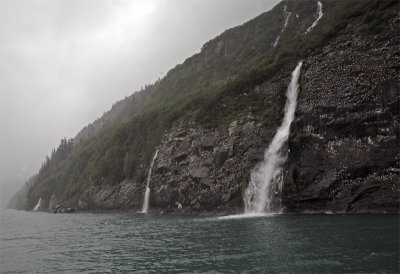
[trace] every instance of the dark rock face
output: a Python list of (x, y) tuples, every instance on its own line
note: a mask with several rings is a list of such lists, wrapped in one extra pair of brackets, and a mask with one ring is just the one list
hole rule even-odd
[(245, 135), (247, 135), (251, 133), (254, 127), (254, 122), (247, 122), (247, 123), (243, 125), (242, 129), (242, 133)]
[[(257, 161), (252, 161), (254, 152), (260, 150), (260, 145), (265, 148), (270, 140), (265, 138), (260, 134), (266, 130), (261, 124), (256, 125), (251, 121), (246, 122), (249, 118), (243, 116), (243, 120), (233, 122), (239, 128), (251, 124), (251, 131), (244, 135), (242, 131), (222, 130), (212, 130), (190, 129), (184, 137), (176, 138), (180, 129), (173, 130), (164, 139), (159, 149), (159, 153), (154, 165), (154, 171), (150, 182), (151, 194), (150, 203), (153, 208), (167, 208), (167, 211), (190, 212), (217, 211), (221, 213), (235, 213), (243, 210), (243, 202), (242, 193), (248, 182), (249, 171)], [(170, 164), (165, 165), (166, 161)]]
[(204, 136), (206, 137), (202, 137), (200, 143), (201, 141), (201, 147), (206, 149), (208, 148), (212, 148), (214, 145), (214, 139), (210, 136)]
[[(227, 150), (222, 150), (224, 151), (217, 152), (215, 155), (214, 161), (216, 166), (219, 167), (221, 167), (228, 158), (229, 154), (229, 151)], [(232, 153), (231, 157), (233, 155)]]
[(283, 198), (288, 211), (378, 212), (399, 212), (400, 171), (399, 110), (400, 105), (399, 66), (399, 25), (394, 18), (386, 18), (390, 23), (383, 32), (374, 36), (361, 36), (364, 26), (354, 26), (351, 30), (337, 37), (325, 46), (319, 54), (315, 54), (304, 61), (304, 76), (295, 120), (293, 124), (289, 143), (290, 154)]
[(191, 168), (190, 167), (189, 174), (194, 180), (198, 180), (203, 179), (207, 177), (209, 173), (209, 168), (208, 168), (204, 166), (195, 166)]
[(65, 213), (82, 210), (107, 210), (140, 208), (142, 204), (144, 193), (141, 186), (130, 180), (126, 180), (114, 186), (108, 185), (99, 185), (90, 187), (90, 188), (67, 201), (61, 202), (53, 195), (50, 203), (48, 209), (50, 211), (58, 213)]

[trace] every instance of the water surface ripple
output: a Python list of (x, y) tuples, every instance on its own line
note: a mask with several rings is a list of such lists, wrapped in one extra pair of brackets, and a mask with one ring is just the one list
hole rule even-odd
[(68, 272), (136, 272), (140, 273), (179, 272), (217, 272), (272, 273), (285, 272), (308, 273), (363, 273), (367, 272), (392, 273), (399, 273), (399, 215), (380, 215), (275, 215), (238, 219), (199, 218), (131, 213), (82, 214), (50, 214), (37, 212), (33, 213), (11, 210), (2, 210), (0, 239), (1, 247), (1, 272), (37, 272), (41, 273)]

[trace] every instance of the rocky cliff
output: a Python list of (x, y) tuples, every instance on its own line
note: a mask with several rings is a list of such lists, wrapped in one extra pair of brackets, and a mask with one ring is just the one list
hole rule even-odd
[(188, 59), (169, 73), (165, 78), (136, 95), (127, 99), (135, 103), (119, 102), (112, 111), (105, 114), (109, 121), (102, 126), (102, 119), (95, 121), (93, 130), (85, 129), (78, 135), (79, 142), (70, 154), (45, 170), (41, 170), (18, 208), (31, 209), (39, 198), (43, 199), (42, 210), (66, 211), (77, 210), (91, 210), (140, 209), (143, 201), (149, 165), (154, 154), (158, 150), (150, 179), (150, 211), (223, 214), (243, 212), (243, 193), (248, 184), (251, 169), (261, 160), (283, 117), (286, 90), (290, 80), (290, 74), (299, 60), (303, 60), (299, 100), (288, 143), (285, 147), (288, 157), (284, 167), (282, 195), (276, 195), (288, 212), (398, 212), (400, 183), (400, 114), (399, 5), (398, 1), (372, 1), (322, 1), (323, 16), (309, 33), (305, 33), (317, 17), (317, 2), (284, 1), (272, 10), (241, 26), (230, 30), (206, 44), (200, 53)]
[(400, 169), (399, 114), (400, 102), (399, 69), (400, 65), (399, 50), (400, 28), (398, 14), (394, 11), (381, 14), (381, 18), (375, 18), (373, 22), (366, 20), (362, 23), (352, 26), (305, 59), (301, 93), (289, 145), (290, 155), (287, 168), (288, 172), (285, 184), (284, 201), (289, 211), (303, 211), (368, 212), (375, 211), (382, 212), (399, 211)]

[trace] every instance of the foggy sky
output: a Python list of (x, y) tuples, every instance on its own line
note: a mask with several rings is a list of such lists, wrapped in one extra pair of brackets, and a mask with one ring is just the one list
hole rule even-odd
[(228, 28), (239, 25), (272, 8), (280, 0), (11, 0), (0, 0), (0, 185), (1, 189), (0, 204), (4, 206), (13, 193), (32, 175), (37, 172), (45, 158), (63, 137), (73, 138), (80, 129), (100, 116), (118, 100), (163, 76), (172, 68), (200, 50), (202, 45)]

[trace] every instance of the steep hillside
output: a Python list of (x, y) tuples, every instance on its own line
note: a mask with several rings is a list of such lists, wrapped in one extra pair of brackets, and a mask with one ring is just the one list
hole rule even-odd
[(169, 71), (165, 77), (153, 84), (147, 85), (141, 90), (114, 104), (111, 110), (107, 112), (101, 117), (80, 131), (74, 139), (76, 144), (78, 144), (101, 131), (123, 121), (127, 121), (132, 115), (140, 113), (160, 104), (175, 103), (178, 97), (189, 97), (207, 92), (211, 92), (233, 79), (241, 72), (255, 64), (265, 53), (270, 48), (283, 20), (281, 11), (282, 3), (272, 10), (262, 14), (256, 18), (240, 26), (230, 29), (203, 45), (201, 52), (189, 58)]
[(400, 172), (400, 126), (400, 86), (399, 75), (400, 59), (399, 55), (400, 31), (398, 8), (393, 10), (385, 10), (383, 5), (377, 8), (379, 16), (373, 16), (368, 12), (364, 17), (364, 21), (348, 28), (304, 60), (304, 69), (300, 99), (289, 145), (290, 151), (286, 184), (285, 201), (289, 209), (307, 211), (318, 210), (322, 208), (328, 211), (349, 212), (394, 211), (399, 208)]
[(27, 194), (26, 201), (17, 203), (19, 208), (30, 209), (42, 198), (42, 209), (71, 208), (79, 210), (102, 209), (138, 209), (142, 204), (149, 164), (155, 151), (159, 150), (150, 182), (152, 208), (189, 212), (198, 211), (237, 212), (243, 209), (243, 191), (247, 185), (251, 168), (263, 158), (263, 154), (281, 121), (290, 73), (300, 59), (304, 60), (298, 109), (289, 142), (289, 156), (285, 171), (283, 199), (289, 211), (371, 211), (398, 210), (399, 168), (399, 50), (398, 1), (321, 1), (323, 15), (318, 22), (317, 1), (283, 1), (273, 9), (238, 27), (229, 30), (204, 45), (201, 51), (173, 69), (162, 79), (114, 105), (112, 109), (76, 136), (73, 148), (55, 154), (63, 157), (51, 158), (39, 172)]

